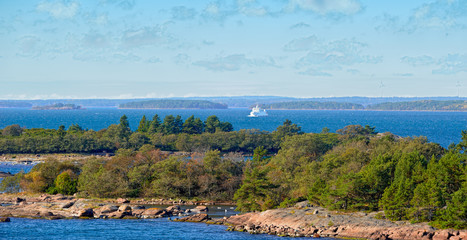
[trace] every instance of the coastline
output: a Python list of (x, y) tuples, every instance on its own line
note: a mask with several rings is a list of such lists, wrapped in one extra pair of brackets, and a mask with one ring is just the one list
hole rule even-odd
[(1, 193), (0, 198), (0, 217), (3, 222), (9, 222), (11, 217), (48, 219), (48, 220), (81, 218), (86, 219), (105, 219), (110, 218), (117, 219), (174, 218), (173, 221), (184, 222), (192, 222), (222, 225), (227, 226), (227, 231), (238, 231), (253, 234), (268, 234), (280, 236), (299, 237), (326, 237), (389, 240), (460, 240), (467, 239), (467, 230), (437, 229), (425, 223), (412, 224), (405, 221), (392, 222), (381, 218), (382, 212), (365, 213), (361, 212), (347, 213), (327, 210), (321, 207), (310, 205), (306, 202), (297, 203), (294, 207), (233, 215), (229, 217), (211, 218), (209, 210), (210, 206), (218, 205), (233, 206), (229, 203), (200, 201), (194, 202), (165, 199), (98, 199), (80, 198), (75, 196), (53, 195), (44, 194), (40, 195), (10, 194)]
[(277, 110), (286, 111), (290, 110), (307, 111), (366, 111), (385, 112), (467, 112), (467, 110), (388, 110), (370, 109), (264, 109), (268, 111), (273, 110)]

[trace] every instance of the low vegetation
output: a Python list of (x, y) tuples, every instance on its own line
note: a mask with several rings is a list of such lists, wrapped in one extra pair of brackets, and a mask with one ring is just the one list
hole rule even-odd
[(344, 102), (327, 102), (307, 101), (295, 101), (291, 102), (285, 102), (273, 103), (260, 106), (265, 109), (294, 109), (305, 110), (303, 109), (312, 110), (351, 110), (364, 109), (363, 105), (359, 104)]
[(463, 100), (435, 101), (437, 100), (420, 100), (422, 101), (398, 102), (389, 102), (371, 105), (368, 106), (367, 109), (374, 110), (389, 110), (422, 111), (467, 111), (467, 101)]
[[(235, 200), (240, 211), (252, 211), (291, 206), (302, 199), (333, 210), (348, 211), (384, 211), (384, 217), (391, 220), (408, 220), (414, 222), (429, 222), (435, 226), (443, 228), (467, 228), (467, 131), (462, 131), (462, 141), (446, 149), (435, 143), (428, 142), (426, 138), (401, 138), (388, 133), (377, 133), (374, 128), (367, 126), (351, 125), (332, 133), (325, 130), (320, 133), (303, 133), (297, 125), (287, 121), (272, 132), (223, 131), (223, 124), (214, 116), (204, 123), (204, 132), (183, 133), (191, 128), (178, 127), (182, 133), (164, 132), (165, 127), (157, 127), (157, 132), (146, 135), (154, 122), (142, 120), (137, 132), (132, 133), (127, 125), (126, 118), (122, 117), (120, 124), (113, 127), (114, 140), (120, 141), (116, 156), (107, 161), (103, 158), (90, 158), (82, 163), (60, 162), (51, 159), (37, 165), (27, 174), (22, 173), (5, 179), (1, 184), (1, 191), (27, 191), (71, 194), (77, 193), (83, 196), (98, 197), (154, 197), (217, 200)], [(173, 147), (198, 150), (187, 156), (175, 156), (159, 150), (160, 146), (169, 146), (169, 138), (177, 139)], [(248, 159), (231, 153), (248, 145), (252, 149), (253, 157)], [(211, 138), (213, 142), (202, 146), (211, 148), (202, 150), (198, 142)], [(1, 140), (21, 139), (27, 130), (19, 136), (4, 136)], [(135, 134), (148, 141), (136, 144), (132, 138)], [(99, 134), (106, 137), (112, 126)], [(214, 126), (208, 127), (208, 122), (215, 122)], [(55, 136), (57, 130), (49, 130)]]
[(219, 103), (216, 103), (204, 100), (149, 100), (143, 101), (132, 102), (120, 104), (119, 108), (143, 108), (164, 109), (226, 109), (227, 105)]

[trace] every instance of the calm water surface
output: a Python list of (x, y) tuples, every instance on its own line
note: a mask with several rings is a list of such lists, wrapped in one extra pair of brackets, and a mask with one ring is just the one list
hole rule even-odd
[(345, 111), (323, 110), (269, 110), (269, 117), (252, 118), (246, 117), (251, 110), (244, 108), (216, 110), (150, 109), (126, 109), (104, 108), (90, 108), (86, 110), (73, 111), (55, 110), (32, 110), (15, 108), (17, 109), (0, 109), (0, 128), (13, 124), (19, 124), (24, 127), (31, 128), (52, 128), (56, 129), (61, 125), (69, 126), (73, 124), (78, 124), (84, 128), (99, 130), (107, 127), (111, 124), (118, 124), (120, 118), (124, 113), (128, 116), (130, 124), (133, 130), (137, 128), (139, 122), (144, 114), (150, 120), (154, 114), (158, 114), (162, 120), (167, 115), (181, 115), (184, 120), (192, 115), (199, 117), (204, 120), (211, 115), (216, 115), (223, 121), (231, 122), (235, 130), (244, 129), (257, 129), (269, 131), (273, 131), (287, 119), (301, 126), (304, 132), (320, 132), (324, 127), (328, 127), (332, 132), (352, 124), (369, 125), (375, 127), (377, 132), (390, 132), (404, 137), (411, 136), (427, 136), (430, 141), (439, 143), (446, 148), (451, 143), (456, 143), (460, 142), (461, 130), (467, 130), (467, 112), (427, 112), (405, 111)]
[[(105, 220), (101, 219), (89, 220), (52, 220), (30, 219), (12, 218), (10, 223), (0, 223), (0, 239), (87, 239), (184, 239), (188, 240), (215, 239), (252, 240), (293, 239), (261, 234), (259, 235), (251, 235), (247, 233), (235, 232), (227, 232), (225, 226), (194, 223), (172, 222), (166, 219), (117, 220), (113, 219)], [(312, 238), (292, 238), (295, 239), (314, 239)], [(319, 238), (329, 240), (332, 238)]]
[[(204, 120), (211, 115), (216, 115), (223, 121), (231, 122), (236, 130), (243, 129), (256, 129), (272, 131), (282, 124), (285, 119), (289, 119), (301, 126), (304, 132), (320, 132), (322, 128), (327, 127), (333, 132), (347, 125), (356, 124), (375, 126), (378, 132), (390, 132), (402, 136), (427, 136), (430, 141), (436, 142), (446, 147), (451, 143), (456, 143), (460, 141), (460, 132), (467, 129), (467, 112), (405, 112), (371, 111), (355, 111), (271, 110), (268, 117), (258, 118), (248, 118), (249, 109), (205, 110), (144, 110), (92, 108), (81, 111), (59, 111), (55, 110), (41, 111), (35, 111), (24, 109), (0, 109), (0, 128), (13, 124), (19, 124), (24, 127), (31, 128), (57, 128), (61, 125), (69, 126), (73, 124), (78, 124), (84, 128), (99, 130), (118, 123), (120, 118), (124, 113), (128, 116), (132, 129), (136, 128), (143, 114), (150, 119), (154, 114), (158, 114), (162, 119), (168, 114), (181, 115), (183, 119), (193, 115)], [(12, 222), (0, 224), (0, 239), (285, 239), (268, 235), (251, 235), (246, 233), (232, 232), (226, 232), (224, 226), (189, 223), (175, 223), (165, 219), (117, 220), (39, 220), (12, 218)], [(33, 166), (29, 165), (15, 165), (0, 163), (0, 171), (15, 173), (23, 169), (27, 172)]]

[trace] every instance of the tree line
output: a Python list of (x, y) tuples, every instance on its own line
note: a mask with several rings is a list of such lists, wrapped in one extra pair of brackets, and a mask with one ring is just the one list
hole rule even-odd
[(467, 101), (463, 100), (435, 101), (437, 100), (420, 100), (422, 101), (400, 102), (390, 102), (371, 105), (368, 106), (367, 109), (374, 110), (397, 110), (399, 111), (404, 110), (427, 111), (463, 111), (467, 110)]
[[(185, 156), (170, 155), (159, 150), (156, 144), (146, 144), (139, 148), (120, 148), (109, 161), (102, 158), (90, 158), (82, 163), (47, 161), (37, 165), (27, 174), (21, 173), (2, 181), (0, 191), (27, 191), (71, 194), (77, 193), (83, 196), (100, 197), (160, 197), (190, 199), (235, 200), (240, 211), (253, 211), (292, 206), (299, 201), (307, 200), (313, 204), (340, 211), (385, 211), (377, 216), (393, 220), (409, 220), (413, 222), (430, 222), (434, 227), (467, 229), (467, 130), (461, 132), (462, 140), (457, 144), (451, 144), (447, 150), (423, 137), (411, 138), (402, 138), (389, 133), (378, 133), (371, 126), (349, 125), (332, 134), (326, 127), (321, 133), (303, 133), (298, 126), (287, 121), (273, 132), (262, 135), (269, 137), (259, 140), (253, 151), (253, 157), (248, 159), (214, 149)], [(213, 133), (169, 135), (178, 137), (185, 136), (219, 135), (218, 142), (233, 133), (239, 134), (243, 131), (231, 132), (217, 131)], [(188, 148), (196, 142), (184, 141)], [(248, 134), (252, 138), (262, 134)], [(224, 143), (236, 141), (230, 139)]]
[(306, 101), (293, 101), (291, 102), (281, 102), (261, 105), (262, 108), (267, 109), (296, 109), (303, 110), (301, 109), (332, 110), (351, 110), (364, 109), (364, 105), (346, 102), (328, 102)]
[(226, 104), (216, 103), (210, 101), (202, 100), (148, 100), (146, 101), (141, 101), (124, 103), (119, 105), (119, 108), (144, 108), (165, 109), (227, 109), (228, 106)]

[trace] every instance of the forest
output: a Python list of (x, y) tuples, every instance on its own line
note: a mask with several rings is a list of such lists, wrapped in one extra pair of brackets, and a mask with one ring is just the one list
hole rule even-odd
[(73, 104), (56, 103), (49, 105), (37, 106), (33, 106), (32, 109), (35, 110), (80, 110), (82, 109), (81, 106), (80, 106)]
[(124, 103), (119, 105), (119, 108), (124, 109), (138, 109), (142, 108), (151, 109), (227, 109), (228, 106), (224, 104), (211, 102), (204, 100), (149, 100), (145, 101), (140, 101)]
[(306, 101), (293, 101), (291, 102), (283, 102), (267, 104), (261, 105), (262, 108), (267, 109), (293, 109), (302, 110), (306, 109), (311, 110), (311, 109), (322, 110), (353, 110), (364, 109), (363, 105), (359, 104), (344, 102), (328, 102)]
[[(157, 125), (151, 120), (142, 119), (137, 131), (131, 134), (125, 115), (118, 125), (111, 126), (98, 135), (104, 137), (109, 129), (115, 128), (111, 139), (121, 141), (115, 156), (110, 159), (91, 157), (82, 162), (69, 162), (50, 159), (37, 165), (28, 173), (21, 173), (4, 179), (0, 185), (0, 191), (13, 192), (21, 191), (75, 194), (85, 197), (147, 197), (235, 201), (239, 211), (253, 211), (292, 206), (299, 201), (308, 200), (313, 204), (340, 211), (381, 211), (377, 216), (395, 221), (428, 222), (435, 227), (467, 229), (467, 129), (461, 132), (461, 142), (451, 145), (446, 149), (422, 137), (412, 138), (402, 138), (389, 133), (377, 133), (375, 128), (369, 126), (349, 125), (333, 133), (325, 128), (319, 133), (303, 133), (300, 127), (287, 120), (273, 132), (235, 131), (223, 126), (229, 125), (212, 116), (203, 122), (204, 129), (183, 128), (186, 122), (202, 122), (195, 117), (177, 123), (179, 133), (170, 132), (159, 124), (157, 132), (149, 134), (149, 142), (138, 145), (129, 140), (134, 133), (145, 137)], [(175, 142), (175, 147), (192, 148), (190, 155), (180, 156), (161, 151), (159, 139), (169, 140), (168, 136), (178, 139), (201, 137), (195, 141), (183, 140), (183, 146)], [(12, 127), (3, 129), (2, 141), (20, 139), (26, 133)], [(236, 154), (237, 147), (242, 148), (247, 141), (251, 141), (252, 157)], [(221, 141), (222, 146), (208, 144), (201, 148), (189, 146), (213, 137), (212, 144)], [(84, 131), (75, 125), (66, 130), (62, 129), (61, 137), (74, 136), (73, 131)], [(57, 137), (60, 130), (41, 130)], [(244, 134), (245, 138), (236, 138)]]
[(450, 100), (446, 101), (426, 100), (420, 100), (422, 101), (400, 102), (389, 102), (376, 104), (367, 106), (367, 109), (372, 110), (388, 110), (409, 111), (467, 111), (467, 101), (463, 100)]

